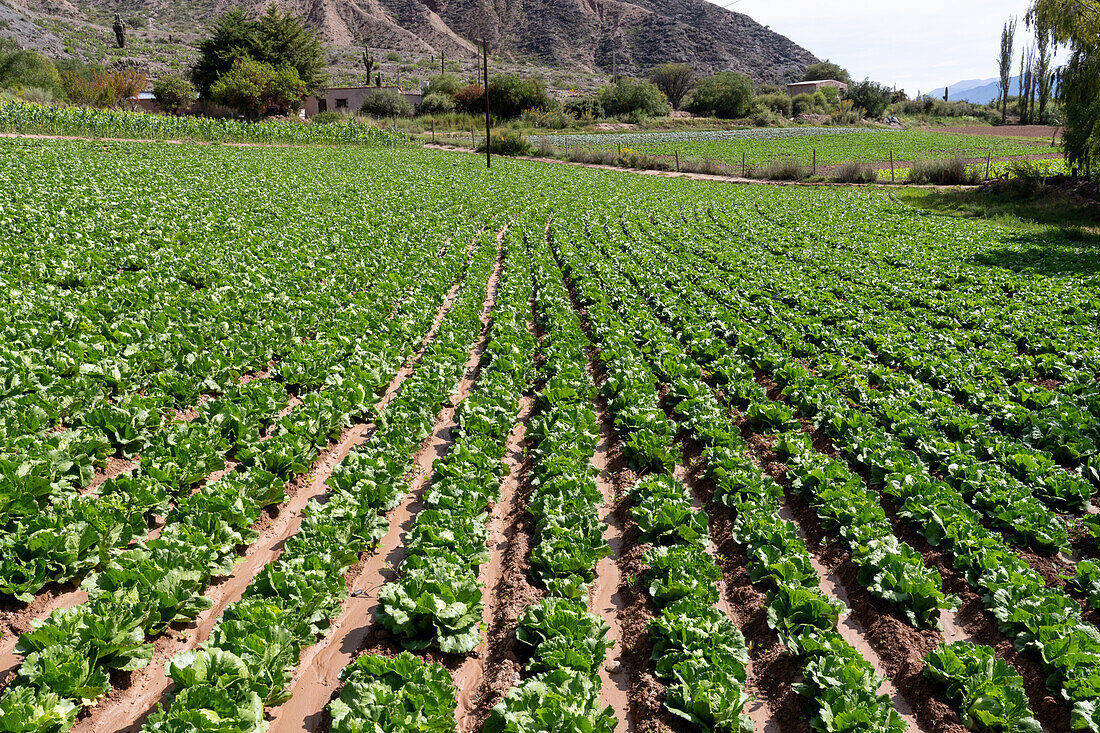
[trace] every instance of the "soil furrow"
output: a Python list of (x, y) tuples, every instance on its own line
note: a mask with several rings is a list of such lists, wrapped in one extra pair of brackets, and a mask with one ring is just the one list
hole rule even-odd
[(534, 411), (534, 399), (528, 396), (521, 401), (517, 422), (507, 440), (504, 461), (508, 467), (508, 473), (501, 483), (501, 500), (494, 509), (489, 527), (490, 560), (480, 567), (479, 582), (485, 597), (483, 620), (486, 631), (480, 643), (455, 672), (454, 677), (457, 698), (456, 719), (459, 731), (475, 731), (483, 721), (479, 719), (483, 695), (489, 692), (486, 678), (492, 640), (489, 632), (498, 616), (500, 606), (510, 601), (506, 591), (503, 599), (504, 580), (508, 570), (506, 559), (510, 541), (516, 531), (515, 525), (520, 519), (525, 503), (521, 503), (520, 490), (526, 477), (527, 465), (523, 448), (527, 424)]
[(617, 497), (610, 457), (614, 434), (613, 426), (602, 405), (596, 403), (596, 410), (600, 425), (599, 441), (590, 462), (597, 471), (596, 481), (603, 498), (600, 515), (607, 525), (602, 536), (614, 554), (598, 560), (594, 581), (589, 594), (589, 606), (592, 612), (602, 617), (610, 627), (607, 638), (615, 644), (608, 652), (608, 658), (600, 668), (601, 690), (601, 705), (612, 707), (617, 718), (616, 733), (628, 733), (636, 729), (629, 698), (631, 683), (629, 671), (623, 664), (623, 633), (621, 617), (625, 610), (622, 594), (622, 576), (619, 565), (622, 560), (623, 546), (623, 526), (615, 511)]
[[(262, 516), (259, 524), (260, 538), (247, 549), (243, 560), (229, 577), (211, 586), (205, 594), (214, 600), (214, 606), (199, 616), (182, 632), (164, 634), (156, 640), (153, 659), (147, 668), (132, 673), (128, 686), (114, 691), (79, 722), (75, 730), (79, 733), (105, 730), (120, 731), (137, 731), (156, 704), (166, 702), (172, 683), (165, 673), (167, 663), (176, 653), (195, 648), (207, 638), (224, 609), (232, 602), (239, 599), (264, 566), (278, 558), (287, 539), (296, 534), (304, 518), (301, 513), (312, 499), (323, 499), (327, 491), (326, 481), (336, 466), (358, 445), (364, 443), (374, 427), (373, 423), (361, 423), (345, 430), (338, 442), (320, 455), (309, 474), (298, 477), (286, 490), (290, 501), (281, 506), (276, 517), (269, 514)], [(463, 282), (462, 277), (451, 288), (438, 309), (428, 333), (424, 335), (417, 350), (395, 374), (375, 408), (381, 410), (392, 401), (435, 337)], [(285, 413), (301, 402), (300, 398), (292, 396)]]
[(328, 723), (326, 707), (340, 688), (339, 673), (362, 653), (392, 654), (400, 648), (373, 619), (378, 603), (378, 589), (393, 578), (405, 555), (404, 539), (421, 507), (419, 498), (430, 481), (434, 461), (446, 455), (454, 443), (451, 433), (456, 426), (454, 419), (456, 406), (468, 395), (480, 371), (481, 359), (487, 345), (492, 320), (491, 316), (503, 267), (503, 250), (500, 245), (507, 230), (507, 225), (497, 234), (498, 254), (496, 266), (488, 281), (481, 316), (482, 330), (468, 357), (465, 374), (447, 406), (438, 414), (432, 434), (425, 441), (415, 460), (414, 479), (403, 502), (389, 514), (389, 530), (373, 552), (367, 554), (346, 575), (350, 595), (322, 641), (303, 650), (290, 690), (291, 698), (273, 713), (269, 729), (272, 733), (295, 730), (318, 731)]

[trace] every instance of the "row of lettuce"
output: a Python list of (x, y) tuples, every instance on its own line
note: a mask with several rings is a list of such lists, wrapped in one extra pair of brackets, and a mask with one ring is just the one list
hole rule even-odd
[[(685, 276), (701, 272), (699, 259), (671, 257), (667, 248), (651, 243), (653, 249), (633, 240), (628, 257), (621, 251), (617, 262), (630, 266), (632, 275), (694, 359), (718, 376), (731, 373), (715, 366), (715, 345), (724, 359), (731, 359), (746, 376), (759, 371), (774, 379), (786, 400), (832, 439), (850, 465), (868, 471), (874, 483), (899, 502), (898, 519), (923, 534), (929, 543), (945, 551), (1006, 633), (1022, 649), (1032, 650), (1050, 676), (1049, 682), (1072, 707), (1073, 726), (1097, 730), (1095, 672), (1100, 659), (1096, 629), (1082, 619), (1079, 604), (1058, 587), (1049, 587), (997, 533), (984, 525), (982, 515), (967, 505), (964, 493), (950, 480), (938, 480), (917, 454), (838, 393), (834, 377), (814, 375), (763, 330), (754, 327), (732, 310), (740, 301), (732, 287), (725, 290), (720, 301), (710, 297), (702, 288), (687, 288)], [(796, 464), (807, 454), (806, 435), (801, 429), (785, 429), (775, 435), (778, 455)], [(757, 385), (749, 378), (726, 383), (722, 389), (729, 395), (754, 394)], [(749, 416), (753, 401), (751, 397), (740, 404)], [(874, 523), (874, 514), (866, 513), (866, 522)], [(792, 465), (796, 485), (800, 470)], [(910, 601), (902, 595), (902, 606)], [(881, 512), (877, 504), (870, 511)]]
[[(378, 412), (375, 431), (333, 470), (324, 503), (310, 501), (300, 531), (286, 542), (282, 553), (253, 579), (240, 600), (227, 607), (208, 638), (196, 650), (179, 654), (168, 663), (168, 672), (175, 684), (168, 704), (148, 717), (142, 730), (206, 729), (214, 721), (245, 731), (265, 729), (264, 708), (279, 705), (289, 699), (289, 687), (302, 650), (324, 635), (348, 595), (344, 573), (389, 530), (386, 513), (402, 501), (408, 485), (405, 478), (424, 439), (432, 433), (438, 409), (463, 376), (470, 346), (478, 336), (486, 283), (495, 264), (495, 241), (483, 235), (474, 251), (462, 287), (439, 328), (396, 397)], [(425, 281), (425, 290), (435, 293), (432, 302), (441, 304), (449, 282)], [(436, 310), (422, 308), (429, 322)]]
[(232, 119), (192, 116), (170, 116), (123, 110), (52, 106), (0, 99), (0, 131), (19, 134), (130, 139), (176, 140), (229, 143), (272, 144), (304, 144), (378, 146), (392, 147), (407, 144), (409, 140), (405, 134), (373, 124), (351, 119), (325, 124), (308, 124), (286, 120), (267, 120), (256, 122)]
[[(262, 509), (283, 503), (289, 483), (309, 471), (319, 451), (353, 422), (367, 419), (401, 362), (427, 328), (446, 290), (465, 264), (465, 252), (455, 252), (402, 283), (392, 292), (336, 321), (335, 328), (355, 322), (366, 330), (353, 340), (338, 331), (317, 333), (314, 343), (324, 344), (335, 367), (330, 374), (299, 381), (282, 374), (283, 384), (261, 379), (225, 389), (222, 396), (204, 404), (193, 422), (177, 421), (152, 434), (134, 473), (105, 481), (99, 490), (40, 507), (21, 519), (23, 527), (54, 517), (88, 516), (79, 544), (64, 541), (40, 529), (20, 551), (24, 560), (57, 570), (59, 553), (72, 561), (66, 578), (81, 579), (88, 601), (56, 612), (19, 639), (15, 651), (25, 659), (0, 699), (0, 717), (11, 730), (67, 730), (82, 707), (91, 706), (111, 690), (111, 672), (141, 669), (151, 661), (155, 640), (173, 623), (185, 622), (212, 607), (206, 589), (214, 579), (231, 574), (243, 548), (255, 540)], [(234, 607), (232, 622), (219, 625), (198, 667), (236, 676), (247, 662), (260, 666), (254, 677), (276, 687), (283, 655), (268, 655), (272, 649), (290, 649), (290, 632), (311, 637), (343, 594), (316, 566), (326, 545), (343, 561), (378, 531), (374, 523), (344, 523), (354, 497), (310, 506), (302, 532), (288, 543), (278, 563), (265, 568)], [(197, 693), (209, 708), (225, 714), (226, 691)], [(281, 618), (275, 598), (306, 616), (297, 626)], [(263, 714), (250, 701), (233, 709), (259, 724)], [(195, 682), (193, 654), (190, 663), (174, 663), (173, 668), (192, 668), (178, 679)], [(303, 394), (296, 406), (287, 412), (289, 386)], [(219, 478), (213, 474), (227, 468), (227, 454), (234, 469)], [(128, 522), (118, 527), (100, 519)], [(266, 638), (269, 648), (253, 643)]]

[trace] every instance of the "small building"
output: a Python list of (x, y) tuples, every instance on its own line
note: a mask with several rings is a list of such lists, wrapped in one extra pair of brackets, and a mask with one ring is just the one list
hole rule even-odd
[(826, 87), (831, 87), (835, 88), (842, 94), (847, 91), (848, 85), (842, 82), (830, 79), (826, 80), (806, 81), (793, 83), (787, 85), (787, 94), (792, 97), (802, 94), (812, 94)]
[(324, 89), (316, 96), (308, 96), (303, 103), (303, 109), (307, 118), (324, 111), (341, 111), (351, 113), (355, 113), (359, 111), (365, 99), (374, 93), (383, 90), (393, 90), (405, 96), (414, 109), (419, 107), (424, 95), (418, 92), (405, 92), (395, 85), (381, 86), (344, 87)]

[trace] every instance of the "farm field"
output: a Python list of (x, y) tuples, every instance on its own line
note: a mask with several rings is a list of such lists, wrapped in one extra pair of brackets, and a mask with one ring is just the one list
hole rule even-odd
[(614, 133), (581, 135), (548, 135), (545, 139), (560, 147), (582, 146), (595, 149), (624, 148), (651, 155), (672, 155), (677, 152), (683, 158), (705, 158), (740, 166), (743, 155), (747, 166), (763, 166), (783, 159), (793, 159), (805, 164), (811, 164), (816, 149), (818, 165), (835, 165), (851, 161), (878, 163), (889, 160), (892, 152), (896, 161), (921, 161), (961, 156), (967, 158), (1052, 154), (1049, 139), (1032, 139), (918, 130), (862, 130), (855, 128), (779, 128), (717, 132)]
[(499, 159), (399, 148), (273, 148), (0, 139), (0, 294), (0, 526), (0, 731), (476, 731), (480, 732), (881, 731), (1100, 731), (1100, 258), (1096, 241), (920, 212), (876, 190), (726, 185)]

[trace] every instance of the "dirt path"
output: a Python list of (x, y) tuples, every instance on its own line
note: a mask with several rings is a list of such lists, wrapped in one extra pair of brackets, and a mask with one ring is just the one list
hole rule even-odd
[[(327, 491), (326, 481), (336, 466), (358, 445), (363, 444), (375, 426), (371, 423), (360, 423), (344, 431), (337, 443), (322, 453), (314, 463), (311, 473), (298, 479), (288, 490), (291, 499), (280, 508), (278, 516), (261, 530), (260, 538), (248, 548), (243, 559), (228, 578), (210, 587), (206, 593), (214, 602), (213, 607), (199, 615), (182, 633), (165, 633), (155, 643), (153, 659), (148, 667), (132, 674), (130, 684), (124, 689), (116, 690), (91, 710), (74, 728), (75, 733), (92, 733), (98, 731), (136, 731), (156, 704), (167, 699), (171, 683), (165, 672), (167, 664), (175, 654), (195, 648), (207, 638), (224, 609), (231, 603), (239, 599), (263, 567), (278, 558), (287, 539), (296, 534), (303, 520), (302, 511), (311, 500), (323, 498)], [(422, 339), (417, 352), (402, 365), (375, 406), (378, 411), (390, 403), (434, 339), (462, 284), (461, 277), (451, 288), (436, 313), (429, 331)]]
[(600, 518), (607, 523), (603, 535), (613, 554), (598, 561), (594, 581), (589, 593), (589, 606), (592, 612), (605, 619), (610, 628), (606, 637), (615, 644), (608, 652), (607, 659), (600, 669), (601, 688), (601, 705), (613, 707), (617, 720), (616, 733), (629, 733), (635, 730), (629, 696), (631, 688), (630, 674), (623, 662), (623, 631), (620, 617), (625, 613), (626, 605), (621, 594), (622, 576), (619, 565), (623, 560), (623, 525), (614, 510), (617, 500), (610, 458), (614, 434), (612, 423), (600, 404), (596, 403), (596, 408), (600, 426), (599, 441), (590, 462), (597, 472), (597, 485), (604, 500), (600, 508)]
[(457, 698), (456, 719), (459, 731), (476, 731), (481, 721), (479, 713), (485, 688), (486, 670), (490, 654), (488, 631), (492, 628), (502, 602), (503, 581), (507, 566), (505, 557), (525, 502), (519, 501), (521, 485), (526, 475), (523, 446), (527, 425), (534, 411), (534, 398), (528, 395), (521, 401), (516, 423), (506, 442), (505, 462), (509, 472), (501, 483), (501, 500), (494, 508), (489, 525), (489, 539), (490, 559), (480, 567), (479, 582), (485, 598), (482, 621), (487, 631), (476, 648), (463, 662), (453, 675)]
[[(290, 700), (274, 711), (269, 729), (273, 733), (321, 730), (327, 719), (325, 708), (340, 686), (339, 673), (355, 659), (366, 645), (371, 632), (378, 629), (373, 615), (378, 605), (378, 589), (393, 578), (405, 555), (404, 538), (421, 508), (420, 495), (431, 479), (433, 462), (448, 453), (455, 442), (451, 434), (456, 425), (454, 418), (456, 406), (465, 399), (479, 374), (481, 359), (488, 342), (492, 310), (495, 303), (503, 262), (501, 255), (488, 282), (481, 317), (483, 328), (475, 344), (471, 347), (464, 376), (447, 406), (438, 414), (432, 434), (425, 442), (415, 460), (417, 477), (411, 484), (404, 500), (389, 516), (389, 530), (374, 552), (349, 573), (349, 597), (322, 640), (304, 650), (290, 688)], [(498, 248), (506, 230), (507, 226), (498, 233)]]

